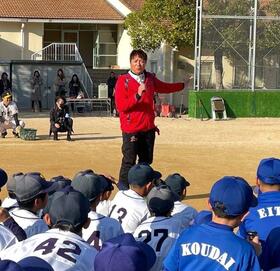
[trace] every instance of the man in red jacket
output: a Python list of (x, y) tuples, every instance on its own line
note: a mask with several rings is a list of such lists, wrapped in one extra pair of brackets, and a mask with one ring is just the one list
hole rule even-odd
[(156, 78), (154, 74), (145, 71), (145, 67), (147, 62), (147, 55), (143, 50), (139, 49), (140, 50), (133, 50), (130, 55), (130, 71), (126, 74), (119, 76), (118, 80), (115, 87), (115, 100), (117, 109), (119, 113), (123, 140), (122, 150), (123, 156), (120, 171), (118, 187), (122, 190), (128, 189), (128, 182), (127, 178), (129, 169), (136, 163), (137, 155), (139, 163), (143, 162), (151, 164), (153, 160), (153, 153), (156, 127), (154, 122), (155, 118), (154, 107), (154, 96), (155, 92), (162, 93), (171, 93), (184, 89), (184, 83), (165, 83)]

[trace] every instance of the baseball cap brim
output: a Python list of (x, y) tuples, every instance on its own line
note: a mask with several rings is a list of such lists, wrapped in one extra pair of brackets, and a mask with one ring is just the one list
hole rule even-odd
[(162, 175), (159, 171), (155, 171), (154, 169), (153, 178), (155, 180), (159, 179), (163, 176)]

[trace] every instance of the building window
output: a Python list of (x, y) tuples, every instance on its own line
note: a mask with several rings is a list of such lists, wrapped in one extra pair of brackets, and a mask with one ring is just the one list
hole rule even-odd
[(95, 44), (94, 51), (94, 67), (109, 67), (117, 64), (117, 31), (103, 30), (99, 30), (98, 33)]

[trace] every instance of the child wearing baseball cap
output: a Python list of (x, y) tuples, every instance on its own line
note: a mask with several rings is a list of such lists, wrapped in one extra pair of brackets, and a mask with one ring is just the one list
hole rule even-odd
[(17, 262), (28, 256), (35, 256), (44, 260), (50, 264), (54, 270), (75, 270), (86, 271), (93, 270), (94, 259), (98, 251), (85, 242), (82, 238), (82, 229), (88, 227), (90, 221), (88, 217), (88, 213), (90, 210), (90, 204), (87, 198), (80, 192), (75, 190), (70, 185), (63, 190), (58, 191), (53, 194), (48, 212), (44, 218), (45, 220), (51, 228), (51, 229), (44, 233), (38, 234), (16, 244), (1, 252), (0, 257), (2, 259), (9, 259)]
[(240, 238), (234, 234), (233, 229), (239, 225), (249, 209), (257, 204), (256, 199), (253, 194), (253, 191), (249, 184), (241, 177), (225, 176), (214, 184), (210, 193), (209, 204), (212, 210), (212, 221), (208, 223), (190, 227), (188, 230), (183, 231), (168, 255), (164, 262), (165, 271), (186, 270), (194, 270), (198, 271), (209, 270), (215, 270), (219, 271), (230, 270), (252, 270), (256, 271), (260, 270), (257, 255), (252, 245), (246, 240)]
[(274, 228), (280, 226), (280, 163), (280, 159), (276, 158), (265, 158), (260, 161), (257, 171), (257, 175), (256, 184), (259, 189), (258, 201), (258, 205), (254, 207), (250, 208), (249, 213), (240, 225), (238, 235), (246, 239), (248, 232), (253, 231), (257, 233), (263, 245), (270, 231)]
[(156, 259), (156, 255), (151, 247), (145, 243), (136, 241), (130, 233), (126, 233), (119, 236), (115, 238), (111, 239), (104, 243), (102, 249), (97, 255), (95, 259), (94, 266), (94, 271), (149, 271), (154, 264)]
[(171, 215), (176, 217), (181, 220), (183, 225), (187, 227), (194, 222), (195, 217), (197, 216), (197, 212), (194, 208), (189, 205), (182, 203), (182, 201), (186, 196), (187, 191), (187, 187), (191, 185), (190, 184), (183, 176), (178, 173), (175, 173), (170, 175), (165, 179), (165, 183), (169, 186), (172, 191), (178, 195), (178, 199), (174, 204), (174, 208)]
[(146, 199), (148, 206), (148, 208), (152, 216), (146, 220), (141, 223), (134, 232), (134, 236), (136, 240), (146, 243), (152, 247), (157, 257), (156, 262), (150, 270), (155, 271), (162, 270), (163, 266), (163, 261), (166, 256), (179, 235), (185, 227), (183, 225), (181, 219), (176, 218), (171, 216), (174, 207), (174, 203), (179, 199), (179, 196), (172, 191), (167, 185), (161, 183), (161, 185), (153, 187), (147, 196)]
[(128, 180), (130, 188), (129, 190), (123, 190), (118, 192), (115, 196), (111, 203), (109, 216), (119, 221), (122, 225), (124, 232), (133, 233), (136, 229), (138, 225), (149, 216), (149, 212), (145, 198), (154, 185), (154, 181), (159, 179), (161, 176), (160, 172), (154, 170), (149, 164), (145, 163), (140, 163), (135, 165), (129, 170), (128, 175)]
[(81, 172), (75, 176), (72, 182), (72, 186), (75, 190), (79, 191), (86, 197), (87, 197), (90, 203), (90, 210), (89, 214), (90, 222), (89, 226), (85, 229), (82, 230), (82, 237), (92, 246), (99, 250), (103, 243), (108, 240), (123, 234), (123, 230), (120, 223), (116, 220), (112, 218), (104, 216), (96, 212), (96, 207), (99, 203), (103, 193), (107, 187), (108, 183), (104, 176), (92, 173), (86, 172)]

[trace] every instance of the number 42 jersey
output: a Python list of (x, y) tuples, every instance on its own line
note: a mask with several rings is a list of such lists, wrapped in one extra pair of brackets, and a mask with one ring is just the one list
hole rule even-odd
[(27, 239), (12, 246), (5, 250), (1, 251), (0, 256), (1, 260), (8, 259), (18, 262), (18, 261), (29, 256), (36, 256), (43, 259), (51, 265), (54, 270), (65, 271), (65, 270), (78, 271), (94, 271), (94, 260), (97, 253), (97, 250), (89, 245), (79, 236), (77, 234), (66, 231), (62, 231), (58, 229), (52, 229), (47, 232), (35, 235)]

